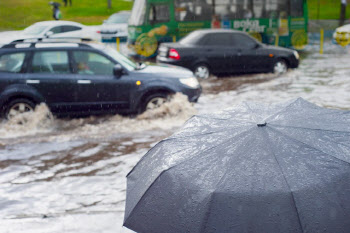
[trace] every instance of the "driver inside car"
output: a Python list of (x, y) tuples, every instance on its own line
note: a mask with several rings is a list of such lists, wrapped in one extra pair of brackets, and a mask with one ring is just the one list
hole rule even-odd
[(80, 74), (94, 74), (93, 70), (92, 72), (88, 64), (89, 57), (85, 54), (83, 53), (76, 53), (75, 56), (76, 61), (77, 65), (77, 73)]

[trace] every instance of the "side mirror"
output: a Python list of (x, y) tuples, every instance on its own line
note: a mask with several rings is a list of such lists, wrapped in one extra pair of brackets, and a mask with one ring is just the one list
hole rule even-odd
[(256, 43), (256, 46), (255, 44), (254, 49), (257, 49), (261, 47), (262, 46), (258, 43)]
[(116, 64), (113, 69), (113, 72), (114, 76), (118, 77), (118, 78), (122, 76), (124, 72), (124, 71), (123, 67), (119, 64)]
[(47, 38), (54, 34), (52, 31), (49, 31), (45, 33), (45, 37)]

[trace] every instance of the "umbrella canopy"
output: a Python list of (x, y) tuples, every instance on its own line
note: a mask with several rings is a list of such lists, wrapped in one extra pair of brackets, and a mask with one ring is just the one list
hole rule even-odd
[(246, 104), (214, 114), (196, 116), (190, 119), (179, 132), (157, 144), (146, 154), (127, 176), (127, 192), (124, 225), (129, 228), (140, 233), (181, 233), (185, 232), (196, 233), (216, 232), (220, 233), (233, 232), (294, 232), (350, 232), (350, 112), (321, 108), (300, 98), (299, 99), (276, 105)]

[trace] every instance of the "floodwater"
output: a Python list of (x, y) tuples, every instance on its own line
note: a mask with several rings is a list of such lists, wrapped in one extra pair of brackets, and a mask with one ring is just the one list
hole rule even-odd
[(161, 108), (136, 117), (107, 116), (78, 119), (56, 119), (51, 116), (45, 105), (40, 105), (34, 113), (25, 115), (7, 122), (0, 122), (0, 232), (53, 233), (88, 233), (132, 232), (122, 226), (125, 199), (126, 181), (125, 176), (145, 153), (160, 140), (171, 135), (189, 118), (195, 114), (207, 113), (231, 107), (244, 101), (267, 102), (285, 101), (293, 98), (302, 97), (309, 101), (322, 106), (333, 108), (350, 109), (350, 68), (349, 64), (350, 54), (347, 50), (327, 43), (324, 55), (319, 55), (316, 47), (309, 47), (305, 53), (299, 69), (290, 71), (284, 75), (262, 74), (241, 75), (232, 77), (211, 78), (202, 82), (203, 94), (198, 103), (191, 105), (183, 95), (177, 94), (172, 101)]

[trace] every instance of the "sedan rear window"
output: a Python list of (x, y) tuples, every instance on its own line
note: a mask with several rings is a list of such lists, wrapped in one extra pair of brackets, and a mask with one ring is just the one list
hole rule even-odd
[(257, 43), (254, 39), (249, 36), (238, 33), (234, 33), (236, 34), (232, 34), (233, 40), (233, 46), (236, 47), (245, 49), (249, 49), (254, 48), (257, 44)]
[(75, 26), (65, 25), (67, 26), (63, 26), (63, 28), (62, 32), (69, 32), (74, 31), (81, 30), (81, 28), (76, 26)]
[(231, 34), (229, 33), (216, 33), (214, 34), (207, 34), (200, 42), (201, 45), (213, 46), (228, 47), (232, 46)]
[(16, 73), (20, 72), (24, 61), (25, 55), (25, 53), (13, 53), (11, 54), (5, 54), (0, 56), (0, 71), (5, 72), (11, 72)]
[(203, 32), (202, 34), (200, 31), (196, 31), (192, 32), (186, 36), (182, 38), (179, 42), (181, 44), (189, 44), (193, 45), (197, 44), (197, 43), (202, 37)]

